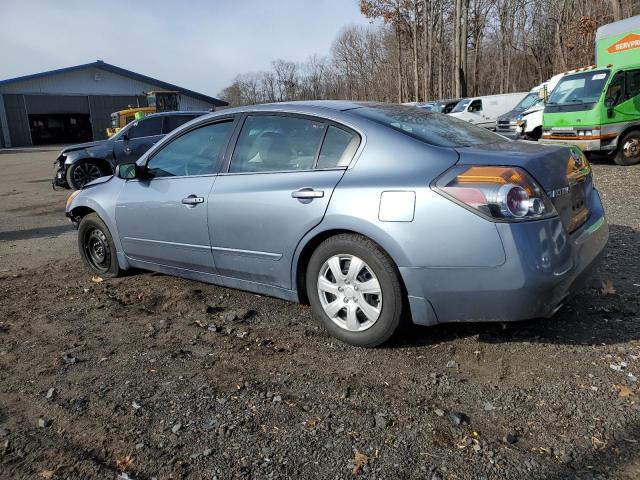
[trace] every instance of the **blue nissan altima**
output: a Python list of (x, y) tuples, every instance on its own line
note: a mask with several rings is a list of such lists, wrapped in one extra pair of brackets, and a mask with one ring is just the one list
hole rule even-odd
[(65, 213), (78, 228), (78, 243), (82, 259), (90, 271), (108, 278), (135, 267), (300, 302), (308, 302), (330, 334), (352, 345), (375, 346), (389, 339), (404, 319), (423, 325), (468, 321), (508, 321), (552, 316), (581, 281), (606, 246), (608, 229), (599, 195), (593, 184), (591, 168), (583, 154), (575, 148), (513, 142), (484, 129), (438, 113), (401, 105), (339, 101), (316, 101), (252, 106), (220, 111), (197, 118), (168, 135), (134, 163), (119, 165), (115, 175), (98, 179), (69, 197)]

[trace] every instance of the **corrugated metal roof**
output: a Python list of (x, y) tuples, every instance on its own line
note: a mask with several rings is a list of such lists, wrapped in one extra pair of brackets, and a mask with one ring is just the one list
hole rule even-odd
[(3, 80), (0, 81), (0, 86), (12, 83), (35, 79), (58, 74), (76, 71), (89, 68), (97, 68), (140, 81), (153, 84), (167, 90), (174, 90), (197, 99), (210, 103), (216, 106), (227, 106), (228, 103), (219, 99), (212, 97), (187, 89), (144, 75), (106, 63), (100, 59), (95, 62), (54, 70)]

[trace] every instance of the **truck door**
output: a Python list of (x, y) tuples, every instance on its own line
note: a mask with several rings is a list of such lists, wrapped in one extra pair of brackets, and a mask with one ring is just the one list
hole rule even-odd
[(640, 120), (640, 69), (621, 71), (617, 72), (607, 88), (607, 92), (605, 98), (607, 100), (612, 100), (614, 105), (611, 119), (617, 122), (637, 121)]
[(483, 109), (483, 104), (481, 99), (474, 99), (470, 104), (467, 110), (469, 121), (475, 125), (484, 126), (489, 123), (486, 119)]

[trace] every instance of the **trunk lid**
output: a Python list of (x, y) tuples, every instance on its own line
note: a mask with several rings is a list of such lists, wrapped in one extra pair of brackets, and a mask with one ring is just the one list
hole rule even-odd
[(567, 231), (571, 233), (586, 221), (589, 213), (588, 203), (593, 187), (591, 170), (583, 154), (576, 147), (560, 146), (547, 146), (522, 142), (502, 142), (500, 143), (457, 148), (460, 157), (458, 165), (467, 165), (515, 166), (526, 170), (545, 191), (553, 204)]

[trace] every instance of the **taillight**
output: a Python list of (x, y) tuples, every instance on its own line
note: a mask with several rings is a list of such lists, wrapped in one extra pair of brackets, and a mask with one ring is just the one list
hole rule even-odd
[(437, 180), (434, 186), (434, 190), (486, 217), (506, 221), (512, 221), (535, 220), (557, 215), (555, 208), (539, 185), (523, 170), (517, 167), (475, 166), (463, 166), (450, 169)]

